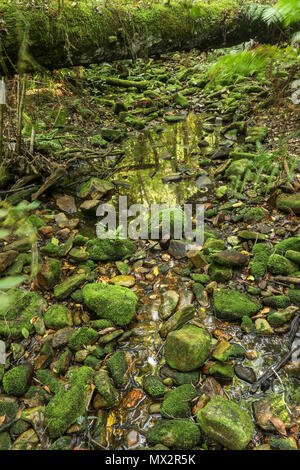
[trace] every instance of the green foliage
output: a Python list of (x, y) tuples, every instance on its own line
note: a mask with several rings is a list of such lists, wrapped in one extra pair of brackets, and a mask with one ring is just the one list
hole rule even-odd
[(241, 78), (250, 77), (256, 77), (259, 79), (264, 79), (268, 72), (271, 77), (276, 76), (278, 67), (282, 68), (294, 61), (298, 61), (298, 54), (296, 50), (290, 46), (284, 49), (277, 46), (264, 45), (252, 50), (248, 50), (236, 52), (223, 56), (209, 69), (207, 73), (209, 80), (207, 87), (213, 87), (218, 84), (230, 84)]

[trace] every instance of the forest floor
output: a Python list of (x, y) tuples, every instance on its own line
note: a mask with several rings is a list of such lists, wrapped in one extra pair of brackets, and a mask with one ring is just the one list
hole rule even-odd
[[(226, 449), (298, 449), (300, 416), (299, 374), (300, 237), (299, 106), (293, 99), (292, 83), (299, 78), (299, 67), (294, 59), (257, 74), (242, 77), (239, 72), (222, 80), (205, 75), (211, 63), (229, 50), (169, 54), (157, 59), (129, 61), (58, 71), (26, 78), (21, 157), (13, 152), (18, 139), (15, 122), (17, 88), (25, 85), (14, 79), (9, 83), (5, 138), (10, 144), (10, 159), (0, 195), (11, 205), (38, 199), (39, 207), (31, 210), (30, 221), (37, 230), (35, 250), (27, 240), (15, 244), (16, 232), (3, 238), (0, 269), (4, 279), (27, 273), (28, 277), (20, 288), (10, 290), (14, 305), (0, 311), (0, 348), (6, 346), (5, 364), (0, 365), (0, 449)], [(204, 242), (197, 250), (186, 250), (186, 240), (150, 240), (101, 240), (96, 237), (96, 208), (105, 201), (118, 207), (118, 196), (128, 196), (128, 204), (166, 204), (170, 207), (187, 203), (204, 205)], [(32, 257), (38, 258), (38, 275), (30, 276)], [(183, 219), (179, 209), (174, 219)]]

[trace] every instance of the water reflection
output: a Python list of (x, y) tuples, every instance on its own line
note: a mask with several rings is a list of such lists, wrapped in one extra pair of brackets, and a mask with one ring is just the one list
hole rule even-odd
[[(124, 144), (125, 155), (116, 172), (114, 181), (118, 186), (120, 195), (127, 195), (129, 204), (138, 203), (146, 204), (149, 208), (150, 204), (161, 204), (165, 203), (169, 205), (182, 204), (193, 195), (199, 191), (195, 181), (200, 169), (199, 162), (216, 144), (216, 134), (206, 133), (203, 128), (204, 117), (191, 112), (184, 121), (173, 125), (166, 125), (166, 129), (159, 133), (152, 130), (132, 136)], [(208, 146), (202, 146), (204, 139)]]

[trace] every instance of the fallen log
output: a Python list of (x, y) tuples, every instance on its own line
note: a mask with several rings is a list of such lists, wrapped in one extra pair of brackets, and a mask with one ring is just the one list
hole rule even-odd
[(0, 67), (2, 75), (25, 72), (41, 69), (57, 69), (63, 67), (85, 65), (120, 59), (143, 57), (179, 50), (188, 50), (195, 48), (202, 50), (233, 45), (253, 38), (265, 43), (278, 42), (281, 38), (286, 40), (286, 34), (273, 25), (269, 27), (259, 19), (253, 20), (249, 19), (249, 4), (241, 0), (213, 0), (208, 3), (199, 2), (197, 17), (192, 14), (195, 4), (190, 1), (168, 5), (156, 4), (147, 4), (137, 7), (133, 4), (122, 5), (107, 1), (102, 3), (91, 0), (91, 2), (73, 2), (66, 0), (63, 7), (59, 7), (60, 2), (51, 1), (40, 3), (18, 2), (14, 0), (7, 2), (1, 0), (0, 4), (1, 18), (0, 43)]

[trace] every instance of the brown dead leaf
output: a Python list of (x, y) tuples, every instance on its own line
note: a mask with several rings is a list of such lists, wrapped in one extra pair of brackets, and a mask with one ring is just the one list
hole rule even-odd
[(6, 418), (6, 415), (2, 415), (4, 416), (0, 416), (0, 428), (4, 422)]
[(280, 419), (276, 417), (270, 417), (269, 419), (270, 421), (276, 429), (280, 434), (286, 437), (287, 435), (286, 428), (284, 422)]

